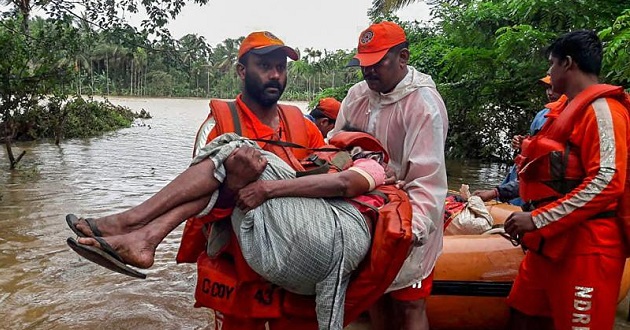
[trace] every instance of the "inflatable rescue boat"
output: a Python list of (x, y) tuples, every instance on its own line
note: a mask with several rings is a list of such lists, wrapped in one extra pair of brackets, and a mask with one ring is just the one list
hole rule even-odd
[[(432, 330), (449, 329), (502, 329), (506, 327), (509, 315), (509, 308), (505, 302), (525, 253), (520, 246), (515, 246), (506, 238), (500, 235), (502, 229), (489, 231), (481, 235), (459, 235), (445, 236), (443, 252), (437, 262), (432, 293), (427, 302), (427, 312)], [(512, 212), (521, 211), (520, 207), (502, 203), (486, 205), (496, 224), (502, 224)], [(618, 301), (621, 301), (626, 295), (630, 287), (630, 266), (627, 260)]]

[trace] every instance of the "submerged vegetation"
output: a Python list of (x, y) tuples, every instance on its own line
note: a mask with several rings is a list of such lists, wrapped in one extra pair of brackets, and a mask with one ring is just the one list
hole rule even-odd
[[(209, 45), (202, 36), (192, 33), (175, 40), (164, 27), (169, 19), (175, 18), (186, 2), (162, 0), (134, 1), (108, 1), (100, 0), (39, 2), (8, 0), (8, 10), (0, 18), (0, 140), (4, 139), (12, 168), (20, 159), (12, 154), (11, 141), (17, 139), (50, 137), (56, 139), (88, 135), (130, 124), (131, 114), (109, 104), (84, 101), (82, 96), (99, 95), (229, 98), (238, 93), (240, 84), (234, 69), (242, 36), (228, 39), (216, 45)], [(432, 76), (447, 105), (450, 124), (447, 149), (450, 157), (510, 160), (510, 151), (505, 140), (509, 136), (526, 131), (533, 116), (545, 103), (544, 91), (536, 83), (547, 71), (546, 46), (556, 37), (570, 30), (591, 29), (598, 31), (605, 44), (603, 81), (628, 87), (630, 79), (630, 7), (625, 0), (585, 0), (568, 3), (549, 0), (426, 0), (431, 7), (433, 20), (429, 22), (401, 22), (390, 12), (414, 0), (375, 0), (369, 14), (372, 21), (396, 20), (406, 29), (410, 43), (411, 65)], [(307, 48), (299, 50), (302, 59), (289, 63), (289, 80), (283, 99), (314, 101), (322, 96), (331, 96), (341, 100), (350, 86), (361, 79), (358, 69), (345, 67), (355, 50), (320, 50)], [(138, 11), (141, 6), (150, 15), (139, 28), (128, 25), (119, 13)], [(46, 18), (31, 16), (35, 8), (44, 13)], [(198, 4), (205, 4), (208, 0), (194, 0)]]
[(80, 97), (74, 97), (64, 104), (60, 104), (54, 99), (50, 99), (48, 104), (34, 106), (29, 110), (15, 117), (15, 134), (12, 138), (17, 141), (44, 139), (44, 138), (53, 139), (88, 137), (126, 127), (130, 127), (133, 120), (146, 115), (135, 113), (126, 107), (115, 105), (108, 101), (97, 101), (90, 99), (86, 100)]

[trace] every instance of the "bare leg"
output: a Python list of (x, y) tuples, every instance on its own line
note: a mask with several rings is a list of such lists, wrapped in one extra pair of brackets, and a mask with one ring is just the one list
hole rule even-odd
[[(105, 236), (105, 240), (127, 264), (141, 268), (151, 267), (154, 261), (154, 253), (160, 242), (174, 229), (186, 219), (197, 214), (206, 207), (210, 199), (210, 193), (219, 187), (219, 182), (211, 176), (207, 170), (215, 171), (212, 161), (205, 161), (198, 164), (210, 163), (210, 168), (201, 173), (184, 172), (154, 196), (129, 211), (143, 212), (151, 215), (157, 213), (156, 209), (160, 210), (165, 209), (166, 213), (156, 216), (150, 223), (128, 232), (119, 235)], [(258, 151), (252, 148), (243, 148), (235, 150), (225, 161), (227, 176), (226, 180), (230, 181), (234, 189), (239, 189), (259, 178), (266, 166), (266, 161)], [(100, 248), (98, 241), (90, 237), (78, 239), (79, 243)], [(196, 199), (191, 201), (178, 194), (202, 195)], [(161, 205), (154, 205), (154, 203), (165, 203), (169, 205), (177, 204), (167, 210)], [(192, 185), (194, 189), (188, 189), (175, 185)], [(181, 180), (185, 173), (189, 181)], [(193, 175), (202, 175), (198, 179)], [(172, 200), (166, 199), (170, 196)]]
[[(167, 235), (186, 219), (197, 214), (206, 207), (210, 197), (203, 197), (193, 201), (180, 205), (155, 219), (151, 224), (125, 234), (105, 237), (103, 238), (118, 254), (127, 264), (140, 268), (148, 268), (153, 265), (155, 252), (157, 247)], [(99, 243), (95, 239), (90, 237), (77, 239), (79, 243), (96, 247), (101, 248)]]
[[(209, 160), (205, 160), (188, 168), (153, 196), (139, 205), (119, 213), (96, 219), (95, 222), (104, 237), (119, 235), (128, 233), (144, 226), (170, 210), (188, 202), (207, 196), (219, 188), (220, 182), (213, 177), (215, 169), (214, 163)], [(232, 189), (238, 189), (259, 178), (266, 165), (266, 160), (258, 150), (248, 147), (244, 147), (235, 150), (225, 161), (228, 178), (226, 182)], [(77, 228), (86, 235), (93, 236), (88, 224), (83, 220), (77, 224)]]
[(369, 313), (370, 323), (373, 330), (400, 329), (400, 320), (393, 318), (393, 312), (391, 309), (391, 304), (392, 298), (388, 295), (384, 295), (369, 309)]
[[(197, 164), (188, 168), (154, 195), (139, 205), (120, 213), (115, 214), (96, 219), (95, 222), (102, 233), (104, 237), (118, 235), (130, 232), (147, 224), (166, 212), (185, 203), (199, 199), (200, 197), (207, 196), (219, 187), (219, 182), (212, 175), (215, 169), (213, 161), (205, 160)], [(92, 237), (92, 232), (85, 221), (81, 221), (76, 225), (80, 231)]]
[(534, 316), (530, 316), (523, 313), (515, 309), (510, 309), (510, 318), (508, 324), (507, 329), (512, 330), (540, 329), (541, 330), (553, 330), (554, 328), (552, 319), (547, 317)]
[(395, 316), (402, 321), (400, 329), (405, 330), (429, 330), (429, 324), (426, 312), (426, 299), (421, 299), (413, 301), (399, 301), (395, 299), (392, 299), (393, 303), (393, 309), (397, 315)]

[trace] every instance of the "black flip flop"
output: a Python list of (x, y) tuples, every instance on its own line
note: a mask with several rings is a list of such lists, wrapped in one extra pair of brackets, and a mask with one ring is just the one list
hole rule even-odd
[[(67, 214), (66, 217), (66, 221), (69, 228), (79, 237), (90, 237), (79, 230), (76, 226), (82, 218), (78, 218), (75, 214)], [(101, 231), (97, 228), (96, 224), (92, 218), (86, 218), (88, 219), (83, 219), (88, 225), (93, 235), (101, 237), (102, 235)]]
[(125, 264), (123, 260), (109, 244), (99, 237), (92, 237), (98, 241), (102, 249), (95, 248), (95, 247), (78, 243), (74, 238), (68, 238), (67, 241), (68, 246), (78, 254), (90, 261), (113, 271), (129, 276), (142, 279), (146, 279), (146, 274), (139, 272)]

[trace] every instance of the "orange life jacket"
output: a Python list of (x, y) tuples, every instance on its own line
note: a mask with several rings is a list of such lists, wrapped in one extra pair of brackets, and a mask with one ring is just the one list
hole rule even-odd
[[(626, 178), (624, 186), (624, 191), (619, 202), (617, 212), (617, 219), (620, 226), (624, 235), (625, 245), (626, 250), (625, 251), (626, 257), (630, 257), (630, 168), (626, 172)], [(630, 151), (629, 149), (627, 161), (627, 164), (630, 164)], [(629, 97), (627, 109), (630, 109), (630, 99)]]
[[(209, 103), (212, 110), (211, 116), (215, 119), (217, 132), (225, 133), (232, 132), (244, 137), (254, 137), (253, 132), (244, 132), (235, 101), (228, 102), (214, 99)], [(278, 104), (280, 118), (285, 125), (287, 135), (286, 140), (298, 145), (304, 146), (308, 145), (309, 138), (307, 132), (304, 116), (299, 108), (289, 105), (282, 105)], [(302, 168), (295, 160), (304, 158), (310, 154), (309, 150), (297, 148), (292, 148), (282, 145), (263, 142), (258, 142), (261, 148), (270, 152), (274, 153), (297, 170)]]
[(304, 170), (296, 172), (298, 177), (306, 175), (327, 173), (338, 172), (347, 169), (352, 166), (353, 162), (349, 149), (355, 146), (360, 146), (362, 150), (366, 150), (372, 152), (378, 152), (382, 154), (382, 161), (386, 164), (389, 160), (389, 156), (387, 152), (376, 138), (369, 134), (362, 132), (344, 132), (338, 133), (329, 140), (329, 144), (317, 149), (310, 149), (313, 151), (306, 159), (299, 160)]
[[(613, 98), (619, 100), (630, 111), (630, 100), (622, 87), (602, 84), (598, 84), (590, 87), (576, 96), (556, 118), (549, 117), (539, 133), (524, 140), (522, 145), (521, 154), (516, 157), (519, 179), (519, 192), (522, 199), (538, 207), (562, 197), (580, 184), (586, 176), (585, 170), (581, 164), (576, 148), (571, 148), (568, 142), (577, 121), (594, 101), (600, 98)], [(620, 222), (626, 238), (630, 237), (630, 189), (630, 177), (627, 169), (625, 187), (616, 215)], [(543, 239), (541, 229), (523, 235), (523, 244), (533, 250), (542, 253)], [(551, 227), (545, 227), (545, 236), (555, 236)]]
[[(207, 307), (218, 311), (226, 315), (243, 318), (273, 319), (288, 316), (297, 316), (301, 318), (311, 318), (313, 328), (317, 328), (314, 297), (294, 294), (286, 291), (266, 281), (251, 269), (243, 258), (234, 233), (230, 230), (230, 239), (227, 246), (219, 255), (211, 257), (202, 251), (197, 260), (198, 277), (195, 293), (195, 307)], [(374, 225), (373, 242), (369, 256), (362, 262), (350, 283), (346, 295), (344, 324), (348, 324), (378, 300), (394, 280), (406, 258), (412, 243), (411, 223), (412, 219), (412, 209), (407, 194), (402, 190), (389, 186), (381, 186), (376, 189), (377, 193), (384, 194), (388, 202), (376, 212), (367, 212)], [(385, 159), (388, 157), (380, 143), (369, 134), (356, 132), (344, 132), (330, 140), (330, 147), (339, 149), (320, 150), (313, 153), (325, 161), (334, 159), (336, 154), (341, 153), (351, 145), (359, 145), (368, 150), (384, 151)], [(237, 112), (224, 109), (213, 113), (219, 132), (234, 127), (229, 125)], [(295, 155), (291, 153), (284, 153), (288, 159), (287, 163), (300, 172), (304, 169)], [(262, 142), (265, 148), (275, 153), (275, 146), (285, 151), (286, 145), (270, 142)], [(327, 171), (339, 171), (343, 169), (330, 166)], [(308, 148), (302, 148), (305, 153), (311, 152)], [(212, 108), (217, 110), (217, 106), (212, 102)]]
[[(218, 215), (216, 210), (202, 220), (197, 219), (187, 220), (176, 259), (178, 263), (194, 263), (206, 247), (206, 224), (218, 221), (223, 218), (229, 217), (232, 212)], [(243, 125), (236, 101), (227, 101), (212, 99), (209, 104), (211, 111), (200, 131), (209, 120), (214, 120), (217, 136), (226, 133), (233, 132), (242, 136), (251, 138), (256, 136), (255, 132), (249, 131)], [(285, 139), (299, 145), (308, 145), (309, 139), (303, 114), (298, 107), (287, 105), (278, 105), (280, 117), (286, 128)], [(274, 153), (280, 157), (294, 168), (301, 166), (296, 157), (302, 158), (308, 155), (309, 151), (303, 148), (296, 149), (268, 143), (258, 142), (260, 147)], [(197, 138), (207, 139), (206, 135), (202, 136), (198, 133)], [(206, 144), (211, 141), (202, 141)], [(198, 145), (196, 140), (195, 147)]]

